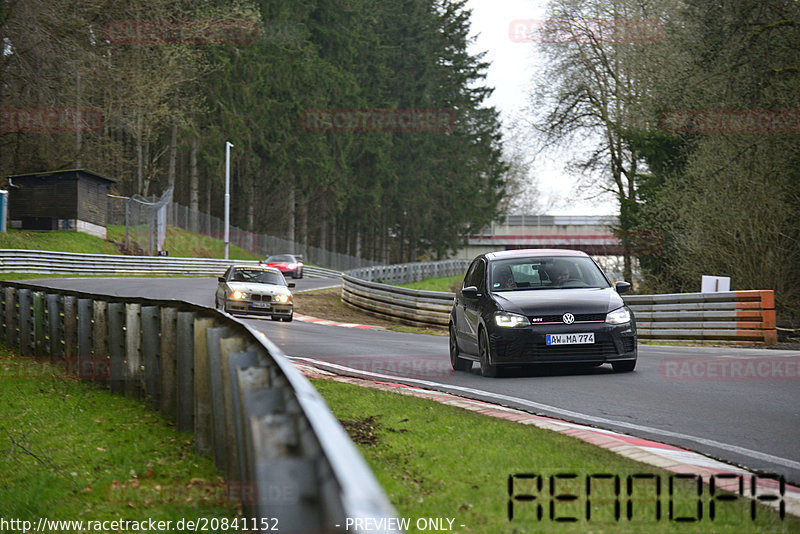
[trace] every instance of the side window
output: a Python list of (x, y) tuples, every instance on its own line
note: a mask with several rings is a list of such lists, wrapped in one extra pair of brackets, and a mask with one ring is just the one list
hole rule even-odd
[(476, 286), (479, 292), (483, 292), (486, 290), (486, 286), (485, 282), (486, 278), (486, 265), (483, 260), (479, 260), (473, 273), (470, 284)]
[(470, 265), (465, 276), (462, 284), (462, 288), (467, 287), (474, 284), (472, 283), (474, 272), (477, 266), (480, 262), (480, 260), (476, 259)]

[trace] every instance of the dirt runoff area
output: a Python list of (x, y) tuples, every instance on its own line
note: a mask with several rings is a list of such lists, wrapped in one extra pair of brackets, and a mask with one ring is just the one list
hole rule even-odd
[(293, 294), (294, 309), (297, 314), (311, 316), (317, 318), (340, 322), (379, 326), (389, 329), (430, 334), (447, 335), (447, 328), (422, 328), (404, 325), (398, 321), (374, 316), (344, 304), (341, 299), (341, 288), (330, 288), (328, 289), (297, 292)]

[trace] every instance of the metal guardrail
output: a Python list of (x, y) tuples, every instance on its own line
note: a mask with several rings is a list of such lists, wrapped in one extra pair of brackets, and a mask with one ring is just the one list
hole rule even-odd
[(777, 336), (774, 294), (773, 290), (747, 290), (715, 293), (692, 293), (649, 295), (623, 295), (624, 299), (636, 316), (639, 337), (643, 339), (726, 342), (759, 343), (770, 345), (777, 343)]
[[(140, 275), (145, 274), (205, 276), (221, 276), (230, 264), (258, 265), (257, 261), (215, 259), (205, 258), (158, 257), (75, 253), (13, 249), (0, 249), (0, 273), (32, 273), (55, 274), (96, 275)], [(304, 276), (319, 278), (339, 277), (340, 272), (309, 265), (304, 265)]]
[[(777, 334), (773, 290), (751, 290), (720, 293), (692, 293), (653, 295), (622, 295), (636, 316), (639, 339), (649, 340), (726, 342), (777, 344)], [(368, 313), (416, 326), (447, 326), (454, 293), (413, 290), (362, 279), (369, 275), (374, 279), (403, 280), (397, 283), (407, 283), (408, 278), (438, 271), (434, 263), (423, 269), (410, 264), (377, 268), (358, 269), (343, 275), (342, 301)]]
[(361, 456), (314, 388), (265, 336), (225, 313), (184, 302), (118, 297), (46, 288), (24, 283), (0, 281), (0, 339), (9, 347), (18, 348), (22, 355), (45, 359), (61, 372), (91, 380), (114, 393), (139, 398), (174, 422), (178, 431), (194, 432), (197, 452), (210, 456), (228, 481), (248, 485), (239, 494), (245, 518), (279, 518), (280, 532), (308, 533), (340, 531), (347, 518), (396, 517), (396, 512)]
[(402, 284), (418, 282), (424, 279), (463, 275), (470, 264), (470, 260), (454, 259), (435, 262), (421, 262), (367, 267), (349, 270), (347, 274), (355, 278), (387, 284)]
[(362, 280), (344, 273), (342, 277), (342, 300), (347, 304), (370, 314), (386, 318), (395, 319), (402, 323), (417, 326), (447, 326), (454, 297), (453, 293), (416, 290)]

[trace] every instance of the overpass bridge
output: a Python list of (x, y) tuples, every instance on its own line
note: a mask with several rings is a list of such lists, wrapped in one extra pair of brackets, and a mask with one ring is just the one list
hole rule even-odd
[[(510, 215), (482, 229), (479, 233), (463, 237), (463, 245), (453, 258), (470, 260), (481, 253), (494, 251), (533, 248), (571, 249), (584, 251), (592, 256), (613, 280), (622, 280), (624, 247), (618, 234), (614, 233), (611, 228), (618, 224), (618, 217), (612, 216)], [(656, 252), (661, 249), (664, 240), (661, 233), (653, 231), (629, 231), (627, 235), (629, 242), (629, 250), (634, 254), (647, 254)], [(638, 258), (634, 257), (632, 262), (633, 280), (628, 280), (635, 284), (641, 281), (642, 276)]]
[(548, 215), (511, 215), (482, 229), (478, 234), (464, 236), (464, 246), (458, 253), (457, 258), (470, 259), (481, 253), (492, 251), (531, 248), (559, 248), (580, 250), (594, 256), (618, 256), (623, 254), (623, 247), (619, 237), (610, 229), (619, 222), (616, 216), (570, 216)]

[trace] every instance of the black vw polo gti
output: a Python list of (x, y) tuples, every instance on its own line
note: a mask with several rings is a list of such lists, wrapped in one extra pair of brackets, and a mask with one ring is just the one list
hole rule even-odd
[(633, 371), (637, 358), (637, 342), (635, 318), (618, 294), (630, 290), (630, 283), (620, 281), (613, 286), (598, 265), (586, 253), (568, 250), (533, 249), (496, 252), (483, 254), (474, 259), (468, 269), (461, 288), (456, 294), (449, 324), (451, 364), (455, 370), (470, 370), (474, 361), (479, 361), (482, 376), (496, 376), (498, 367), (544, 363), (569, 363), (599, 365), (610, 362), (615, 372)]

